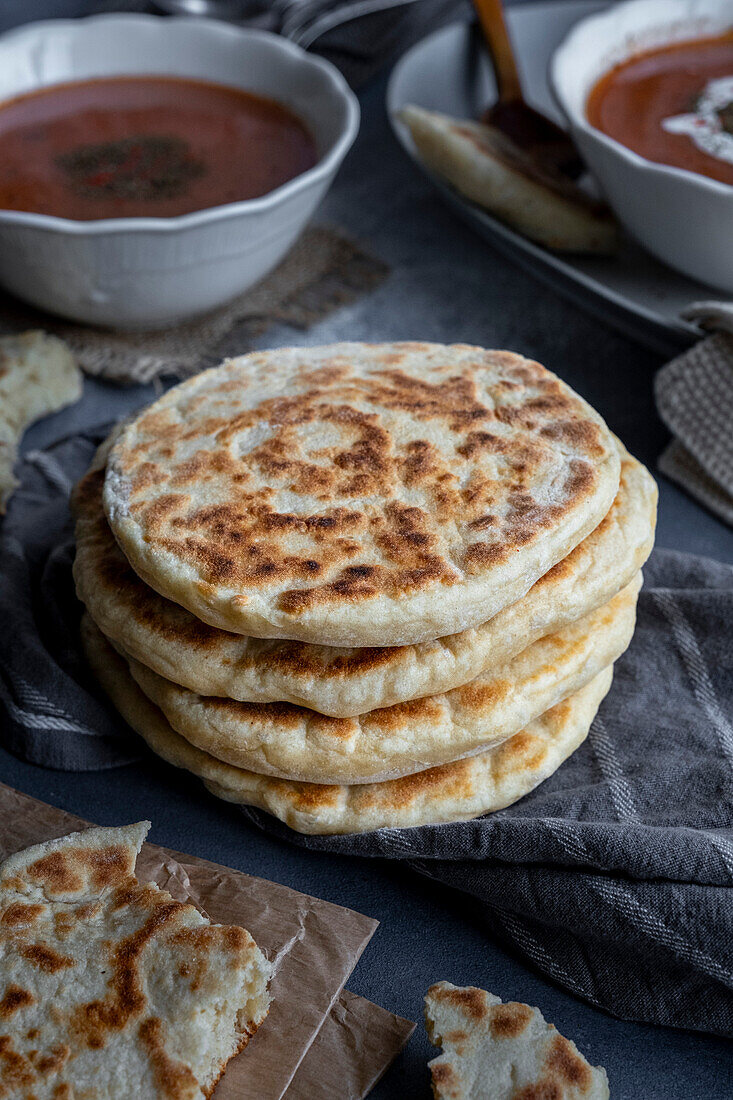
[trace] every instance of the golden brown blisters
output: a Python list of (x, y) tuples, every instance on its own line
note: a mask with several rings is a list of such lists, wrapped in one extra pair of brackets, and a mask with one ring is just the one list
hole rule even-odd
[(586, 404), (546, 369), (519, 356), (460, 345), (399, 344), (395, 345), (338, 345), (322, 349), (286, 349), (244, 357), (177, 387), (125, 428), (112, 449), (104, 496), (108, 518), (134, 568), (148, 583), (214, 625), (264, 637), (285, 637), (342, 645), (401, 644), (440, 636), (485, 620), (519, 596), (601, 520), (618, 488), (619, 458), (607, 427)]
[(642, 577), (638, 576), (603, 607), (555, 634), (546, 636), (505, 664), (452, 691), (406, 702), (346, 719), (329, 718), (305, 708), (284, 704), (241, 703), (225, 698), (199, 696), (161, 677), (123, 653), (136, 683), (163, 713), (176, 731), (199, 748), (235, 766), (278, 777), (315, 783), (361, 784), (404, 776), (478, 752), (504, 741), (566, 696), (573, 694), (621, 655), (633, 634), (637, 596)]
[(81, 624), (85, 651), (96, 677), (123, 717), (161, 758), (200, 777), (214, 794), (233, 803), (256, 806), (271, 813), (297, 831), (309, 834), (359, 833), (385, 827), (406, 827), (468, 819), (513, 803), (552, 774), (585, 738), (597, 710), (611, 683), (612, 670), (607, 668), (577, 693), (551, 709), (497, 749), (396, 780), (353, 786), (328, 785), (282, 780), (231, 766), (196, 748), (173, 730), (163, 715), (138, 688), (123, 660), (114, 652), (87, 615)]

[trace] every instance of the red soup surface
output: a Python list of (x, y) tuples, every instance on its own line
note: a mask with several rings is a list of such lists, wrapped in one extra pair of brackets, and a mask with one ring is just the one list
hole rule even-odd
[(187, 79), (142, 76), (90, 80), (51, 86), (0, 104), (0, 208), (27, 211), (81, 220), (123, 217), (172, 217), (265, 194), (316, 164), (316, 146), (304, 123), (281, 103), (231, 87)]
[(592, 125), (647, 159), (702, 174), (733, 186), (733, 35), (732, 31), (721, 36), (684, 41), (636, 55), (606, 73), (593, 88), (587, 101), (587, 118)]

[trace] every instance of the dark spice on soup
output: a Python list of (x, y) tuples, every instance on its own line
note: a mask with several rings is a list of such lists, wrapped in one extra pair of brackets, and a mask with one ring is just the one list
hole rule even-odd
[(233, 87), (188, 79), (140, 76), (91, 80), (51, 86), (0, 104), (0, 208), (35, 212), (80, 220), (125, 217), (170, 217), (264, 195), (313, 166), (317, 158), (315, 144), (304, 123), (283, 104)]

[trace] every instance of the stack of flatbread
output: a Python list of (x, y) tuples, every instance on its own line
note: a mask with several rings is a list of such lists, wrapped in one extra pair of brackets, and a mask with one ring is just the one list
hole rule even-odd
[(261, 807), (303, 833), (345, 833), (467, 819), (506, 806), (550, 776), (584, 739), (633, 631), (641, 568), (653, 544), (657, 490), (649, 473), (624, 450), (595, 411), (548, 370), (515, 354), (462, 345), (403, 344), (278, 349), (236, 358), (171, 390), (108, 439), (75, 492), (77, 591), (84, 604), (83, 641), (94, 674), (125, 719), (161, 757), (200, 776), (211, 791), (228, 801)]

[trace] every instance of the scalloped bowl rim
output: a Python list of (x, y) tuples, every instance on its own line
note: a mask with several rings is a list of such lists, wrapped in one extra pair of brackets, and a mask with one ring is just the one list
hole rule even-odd
[[(733, 199), (733, 186), (699, 173), (675, 166), (649, 160), (608, 135), (590, 123), (585, 112), (585, 105), (580, 109), (569, 103), (561, 88), (562, 77), (559, 73), (560, 67), (567, 62), (577, 48), (577, 39), (583, 37), (594, 24), (599, 27), (619, 22), (619, 13), (642, 6), (651, 8), (659, 0), (624, 0), (602, 11), (582, 18), (574, 25), (553, 53), (549, 65), (549, 86), (555, 100), (563, 114), (572, 126), (582, 130), (590, 137), (639, 170), (649, 175), (658, 175), (670, 176), (718, 195), (724, 195)], [(604, 68), (596, 75), (596, 80), (600, 79), (610, 68)], [(658, 26), (665, 26), (662, 19)]]
[[(70, 235), (91, 236), (106, 233), (127, 233), (137, 231), (169, 233), (196, 227), (239, 215), (259, 212), (266, 210), (333, 173), (357, 136), (360, 118), (358, 100), (337, 68), (326, 60), (308, 53), (296, 44), (280, 36), (264, 30), (239, 26), (196, 16), (163, 16), (122, 12), (97, 14), (78, 18), (50, 19), (23, 25), (0, 34), (0, 49), (16, 39), (62, 28), (75, 28), (92, 24), (112, 24), (152, 28), (164, 23), (196, 25), (209, 34), (233, 37), (244, 37), (252, 41), (263, 41), (279, 50), (293, 62), (319, 70), (329, 82), (335, 94), (342, 99), (346, 112), (339, 135), (315, 165), (262, 196), (203, 209), (172, 217), (124, 217), (82, 220), (24, 211), (8, 210), (0, 207), (0, 223), (61, 231)], [(52, 86), (40, 84), (29, 92)], [(221, 82), (225, 87), (236, 87), (226, 82)], [(7, 98), (0, 99), (0, 108)]]

